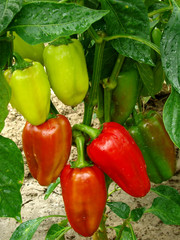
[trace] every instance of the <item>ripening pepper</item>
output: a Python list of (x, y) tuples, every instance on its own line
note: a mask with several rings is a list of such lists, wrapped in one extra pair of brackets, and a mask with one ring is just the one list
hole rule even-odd
[(118, 122), (119, 124), (123, 124), (127, 119), (132, 112), (137, 101), (138, 95), (139, 80), (139, 76), (138, 71), (134, 68), (132, 68), (127, 71), (121, 72), (118, 77), (117, 80), (117, 84), (116, 88), (112, 91), (111, 112), (111, 120), (114, 122)]
[(57, 117), (49, 119), (44, 123), (38, 126), (34, 126), (27, 122), (23, 130), (22, 138), (23, 142), (23, 147), (27, 162), (31, 173), (34, 178), (38, 181), (40, 185), (47, 186), (56, 180), (65, 165), (66, 164), (70, 154), (72, 138), (72, 132), (70, 124), (68, 120), (65, 116), (61, 115), (57, 115)]
[(63, 44), (57, 46), (53, 45), (48, 45), (44, 50), (43, 56), (46, 69), (48, 74), (51, 87), (54, 92), (59, 99), (61, 101), (65, 104), (71, 106), (75, 106), (83, 101), (87, 92), (89, 84), (87, 69), (83, 48), (79, 40), (73, 39), (67, 45)]
[(13, 41), (14, 52), (16, 52), (23, 58), (31, 59), (31, 60), (39, 62), (42, 64), (43, 64), (43, 56), (44, 44), (42, 43), (35, 45), (31, 45), (26, 42), (18, 35), (14, 32), (13, 34), (15, 37)]
[(4, 73), (4, 75), (11, 88), (11, 98), (10, 102), (13, 108), (14, 108), (22, 114), (27, 121), (34, 125), (39, 125), (45, 122), (47, 117), (49, 113), (50, 105), (50, 86), (47, 75), (42, 65), (38, 62), (29, 62), (33, 64), (32, 65), (23, 69), (19, 69), (12, 71), (9, 67)]
[(100, 224), (104, 209), (106, 204), (107, 194), (104, 173), (96, 166), (87, 167), (81, 168), (71, 168), (70, 165), (66, 165), (62, 171), (60, 177), (61, 186), (62, 190), (62, 194), (64, 202), (66, 214), (69, 221), (72, 227), (76, 232), (85, 237), (93, 236), (92, 235), (98, 228)]
[(91, 141), (87, 147), (87, 153), (92, 162), (98, 166), (115, 182), (126, 192), (132, 196), (137, 197), (143, 197), (149, 192), (150, 188), (150, 182), (147, 174), (145, 161), (141, 152), (139, 148), (127, 130), (121, 125), (115, 122), (107, 122), (102, 125), (102, 130), (92, 128), (83, 124), (77, 124), (72, 127), (74, 128), (83, 131), (91, 137)]
[(160, 115), (153, 111), (152, 111), (140, 116), (141, 120), (134, 126), (129, 127), (128, 130), (131, 135), (140, 149), (143, 155), (146, 162), (148, 175), (151, 181), (155, 183), (160, 183), (170, 178), (174, 175), (176, 167), (176, 162), (175, 149), (174, 145), (165, 129), (163, 121)]

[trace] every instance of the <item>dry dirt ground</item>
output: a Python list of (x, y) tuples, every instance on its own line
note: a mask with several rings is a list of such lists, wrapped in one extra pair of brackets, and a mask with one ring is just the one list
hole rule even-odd
[[(60, 186), (57, 187), (47, 200), (44, 200), (44, 195), (46, 188), (39, 185), (31, 176), (28, 169), (25, 158), (24, 157), (25, 166), (24, 164), (25, 172), (25, 176), (23, 185), (21, 189), (23, 203), (21, 213), (23, 222), (41, 216), (66, 214), (65, 213), (64, 207), (62, 199)], [(162, 221), (155, 216), (147, 213), (136, 223), (133, 223), (133, 227), (138, 240), (180, 240), (180, 226), (171, 226), (163, 224)], [(11, 139), (14, 141), (23, 153), (21, 136), (25, 121), (22, 116), (9, 106), (9, 114), (2, 132), (2, 135)], [(153, 199), (156, 195), (152, 193), (148, 193), (144, 198), (134, 198), (122, 191), (113, 193), (109, 200), (114, 201), (122, 201), (130, 205), (132, 209), (136, 207), (150, 207)], [(83, 113), (83, 105), (81, 104), (74, 109), (63, 105), (54, 97), (52, 99), (60, 113), (65, 115), (73, 125), (82, 121)], [(19, 224), (14, 219), (6, 218), (0, 218), (0, 240), (9, 240), (13, 232)], [(35, 240), (41, 240), (45, 239), (46, 234), (51, 225), (60, 221), (60, 218), (50, 218), (42, 223), (32, 239)], [(180, 160), (178, 150), (177, 153), (177, 171), (174, 177), (168, 181), (163, 183), (176, 188), (180, 193)], [(123, 222), (118, 217), (107, 208), (107, 216), (108, 214), (107, 226), (114, 226), (119, 225)], [(73, 239), (77, 240), (90, 239), (92, 238), (84, 238), (75, 233), (72, 229), (66, 235), (65, 239)], [(108, 228), (108, 234), (109, 240), (115, 239), (115, 233), (113, 229)], [(76, 156), (76, 152), (73, 147), (71, 154), (70, 159), (74, 159)], [(111, 184), (111, 191), (115, 185)], [(153, 107), (156, 108), (156, 103), (153, 103)], [(94, 124), (98, 124), (97, 119)]]

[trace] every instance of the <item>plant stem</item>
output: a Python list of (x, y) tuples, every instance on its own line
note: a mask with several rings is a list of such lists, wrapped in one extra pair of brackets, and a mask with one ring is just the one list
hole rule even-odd
[(97, 97), (97, 92), (98, 94), (97, 88), (98, 90), (101, 75), (101, 71), (102, 65), (103, 55), (105, 43), (104, 41), (101, 41), (101, 43), (96, 43), (95, 46), (95, 54), (93, 66), (93, 73), (91, 85), (89, 92), (89, 94), (85, 102), (84, 116), (83, 123), (87, 125), (91, 125), (92, 115), (93, 115), (93, 111)]
[(126, 38), (130, 39), (135, 40), (144, 44), (148, 46), (153, 49), (160, 55), (160, 51), (159, 47), (156, 47), (158, 46), (149, 41), (144, 39), (137, 36), (132, 35), (128, 35), (122, 34), (124, 35), (118, 35), (105, 37), (104, 39), (105, 41), (109, 41), (120, 38)]
[(81, 168), (88, 167), (94, 165), (90, 162), (87, 162), (85, 159), (85, 154), (84, 150), (85, 146), (85, 139), (81, 132), (80, 132), (76, 130), (74, 130), (73, 133), (73, 137), (76, 144), (77, 149), (78, 157), (76, 161), (71, 162), (71, 167), (74, 168)]
[(87, 134), (92, 138), (90, 139), (94, 139), (101, 133), (101, 129), (96, 129), (84, 124), (75, 124), (73, 127), (73, 131), (76, 130), (78, 130)]
[(105, 123), (104, 122), (104, 90), (101, 84), (99, 84), (98, 92), (97, 96), (98, 100), (97, 98), (98, 101), (97, 106), (98, 104), (97, 115), (97, 116), (101, 124)]
[(110, 122), (111, 120), (111, 102), (112, 90), (111, 90), (107, 88), (105, 88), (104, 91), (104, 122)]
[(153, 11), (149, 13), (148, 12), (148, 17), (151, 17), (157, 14), (162, 13), (166, 11), (174, 10), (173, 9), (173, 7), (172, 6), (168, 6), (168, 7), (161, 8)]
[(123, 224), (116, 238), (114, 239), (116, 240), (120, 240), (121, 237), (124, 229), (129, 222), (130, 221), (128, 217), (123, 223)]
[(105, 88), (104, 91), (104, 121), (106, 122), (110, 122), (111, 120), (111, 102), (112, 90), (116, 87), (117, 83), (117, 78), (122, 67), (125, 57), (119, 54), (114, 67), (111, 75), (108, 81), (104, 82), (104, 84), (103, 84)]

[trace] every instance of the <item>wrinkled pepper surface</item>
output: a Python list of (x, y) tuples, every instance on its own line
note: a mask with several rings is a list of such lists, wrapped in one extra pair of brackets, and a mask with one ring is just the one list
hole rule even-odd
[(45, 49), (43, 55), (44, 59), (44, 63), (46, 67), (50, 82), (52, 88), (54, 92), (59, 99), (61, 101), (65, 104), (71, 106), (75, 106), (83, 101), (87, 92), (89, 84), (87, 69), (83, 48), (79, 40), (75, 39), (72, 39), (72, 42), (66, 45), (64, 44), (56, 46), (54, 45), (48, 45)]
[(135, 197), (143, 197), (149, 192), (150, 188), (150, 182), (147, 174), (145, 161), (141, 152), (139, 148), (127, 130), (121, 125), (117, 123), (113, 122), (103, 123), (103, 129), (99, 136), (92, 141), (87, 147), (87, 153), (90, 159), (98, 166), (115, 182), (127, 193)]
[(72, 138), (72, 132), (70, 124), (68, 120), (65, 116), (58, 114), (56, 118), (52, 118), (48, 120), (44, 123), (38, 126), (34, 126), (27, 122), (23, 130), (22, 138), (23, 142), (23, 147), (27, 162), (31, 173), (34, 178), (38, 181), (40, 185), (47, 186), (56, 180), (65, 165), (66, 164), (70, 154)]
[(150, 111), (144, 115), (142, 119), (136, 125), (127, 129), (141, 150), (142, 153), (146, 162), (148, 175), (151, 181), (155, 183), (160, 183), (172, 177), (175, 172), (176, 166), (176, 162), (175, 149), (174, 145), (165, 129), (163, 121), (160, 115), (154, 111)]
[(41, 62), (39, 63), (43, 64), (43, 55), (44, 45), (43, 43), (35, 45), (31, 45), (26, 42), (18, 35), (14, 32), (13, 34), (15, 38), (14, 38), (13, 42), (14, 52), (17, 52), (22, 58), (26, 58), (30, 59), (34, 61)]
[(114, 122), (118, 122), (119, 124), (123, 124), (132, 112), (135, 105), (137, 101), (138, 96), (139, 76), (138, 72), (136, 69), (132, 68), (130, 70), (126, 71), (120, 73), (117, 79), (117, 84), (116, 88), (112, 91), (111, 114), (111, 120)]
[(92, 235), (98, 228), (100, 224), (104, 209), (106, 204), (107, 194), (104, 173), (96, 166), (87, 167), (81, 168), (71, 168), (70, 165), (66, 165), (61, 173), (60, 178), (62, 193), (63, 198), (67, 217), (72, 227), (76, 232), (85, 237), (93, 236)]
[(38, 62), (32, 62), (32, 66), (28, 67), (24, 69), (20, 69), (13, 71), (11, 69), (7, 69), (4, 73), (4, 75), (11, 88), (11, 98), (10, 102), (13, 108), (14, 108), (22, 114), (27, 121), (34, 125), (39, 125), (45, 122), (49, 112), (50, 106), (50, 86), (47, 75), (42, 65)]

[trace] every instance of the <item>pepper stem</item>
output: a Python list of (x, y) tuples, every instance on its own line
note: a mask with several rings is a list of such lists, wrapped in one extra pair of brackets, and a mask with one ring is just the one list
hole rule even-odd
[(81, 132), (74, 130), (73, 132), (73, 136), (77, 149), (77, 151), (78, 157), (76, 161), (72, 161), (71, 164), (71, 168), (81, 168), (93, 166), (92, 162), (89, 161), (89, 162), (85, 160), (85, 154), (84, 150), (85, 146), (85, 139)]
[(15, 57), (16, 61), (14, 65), (12, 66), (12, 70), (14, 71), (19, 69), (22, 70), (29, 67), (33, 65), (33, 64), (32, 62), (28, 62), (23, 59), (19, 54), (14, 52), (13, 55)]
[(85, 100), (84, 107), (84, 116), (83, 123), (87, 125), (91, 125), (92, 118), (94, 107), (96, 104), (95, 100), (97, 100), (98, 89), (100, 81), (102, 64), (104, 49), (105, 43), (104, 41), (100, 42), (101, 43), (96, 42), (95, 47), (95, 54), (93, 66), (93, 74), (92, 78), (91, 85), (87, 99)]
[(78, 130), (85, 133), (90, 136), (90, 137), (92, 140), (98, 137), (99, 133), (100, 134), (102, 130), (102, 128), (98, 129), (93, 128), (84, 124), (76, 124), (73, 126), (73, 130)]

